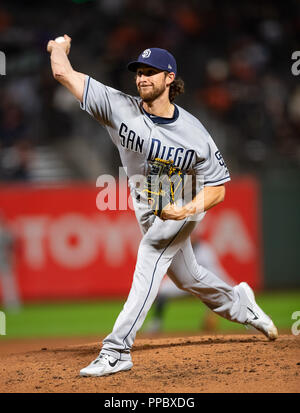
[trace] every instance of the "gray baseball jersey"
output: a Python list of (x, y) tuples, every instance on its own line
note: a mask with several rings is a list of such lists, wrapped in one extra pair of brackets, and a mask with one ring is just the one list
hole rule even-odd
[[(247, 301), (243, 292), (238, 286), (232, 287), (198, 264), (194, 256), (190, 240), (190, 235), (196, 225), (195, 221), (187, 219), (177, 221), (173, 220), (164, 221), (150, 213), (147, 205), (133, 197), (136, 216), (144, 235), (139, 247), (134, 275), (130, 293), (124, 306), (116, 321), (112, 332), (103, 341), (102, 353), (111, 355), (121, 360), (130, 360), (130, 353), (136, 333), (141, 326), (157, 294), (162, 277), (167, 273), (177, 286), (197, 296), (215, 312), (233, 321), (245, 322), (246, 316), (245, 305)], [(230, 180), (227, 167), (218, 149), (209, 134), (200, 122), (188, 112), (176, 105), (173, 118), (168, 119), (150, 115), (143, 110), (140, 97), (133, 97), (100, 83), (86, 75), (83, 99), (80, 107), (85, 110), (106, 128), (112, 140), (118, 148), (123, 165), (127, 170), (129, 178), (134, 175), (146, 175), (150, 161), (159, 158), (166, 160), (173, 160), (174, 165), (185, 171), (192, 171), (202, 179), (204, 185), (212, 186), (222, 184)]]
[(134, 175), (147, 175), (149, 161), (159, 158), (166, 160), (173, 160), (175, 166), (180, 168), (184, 171), (194, 170), (197, 175), (201, 175), (204, 180), (204, 185), (220, 185), (230, 180), (229, 172), (220, 152), (209, 134), (199, 120), (183, 109), (176, 105), (173, 119), (159, 118), (148, 114), (142, 109), (141, 98), (131, 96), (104, 85), (90, 77), (86, 77), (83, 100), (80, 107), (85, 110), (106, 128), (112, 140), (117, 147), (124, 167), (126, 167), (129, 178)]

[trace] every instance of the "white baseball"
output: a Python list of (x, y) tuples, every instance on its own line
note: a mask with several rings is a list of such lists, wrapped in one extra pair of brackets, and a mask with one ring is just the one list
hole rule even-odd
[(58, 37), (54, 40), (58, 43), (61, 43), (65, 41), (65, 38), (62, 36)]

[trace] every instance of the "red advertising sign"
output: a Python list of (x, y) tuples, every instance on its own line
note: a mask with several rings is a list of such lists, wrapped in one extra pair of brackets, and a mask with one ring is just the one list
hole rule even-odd
[[(27, 186), (0, 187), (0, 209), (16, 239), (14, 273), (23, 300), (31, 300), (126, 296), (129, 291), (134, 270), (137, 251), (141, 235), (133, 210), (120, 208), (120, 198), (127, 197), (127, 189), (122, 187), (116, 199), (116, 210), (99, 211), (97, 207), (97, 199), (100, 189), (87, 185), (78, 184), (68, 186), (42, 188)], [(257, 183), (252, 179), (239, 179), (228, 184), (226, 200), (221, 204), (210, 210), (198, 226), (194, 236), (207, 240), (216, 253), (221, 264), (236, 282), (247, 281), (256, 289), (261, 287), (260, 232)], [(0, 276), (0, 296), (3, 294)]]

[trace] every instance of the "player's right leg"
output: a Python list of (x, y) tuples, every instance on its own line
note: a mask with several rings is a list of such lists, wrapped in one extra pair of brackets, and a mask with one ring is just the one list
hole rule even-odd
[(201, 299), (201, 301), (217, 314), (229, 320), (243, 324), (250, 324), (267, 336), (271, 340), (276, 339), (278, 335), (276, 327), (272, 321), (256, 303), (253, 292), (247, 283), (241, 283), (233, 287), (225, 283), (222, 279), (198, 264), (195, 258), (193, 250), (189, 239), (186, 240), (173, 259), (168, 271), (169, 277), (175, 282), (178, 287), (190, 292)]
[(142, 325), (151, 306), (157, 294), (162, 278), (166, 273), (171, 263), (174, 256), (184, 241), (190, 234), (192, 224), (186, 225), (188, 220), (178, 221), (163, 221), (156, 217), (153, 223), (144, 236), (139, 247), (137, 260), (131, 288), (128, 298), (114, 325), (112, 332), (103, 340), (103, 345), (99, 357), (87, 367), (81, 370), (80, 375), (104, 375), (114, 373), (115, 362), (119, 367), (118, 371), (127, 370), (132, 366), (131, 357), (131, 350), (137, 332)]

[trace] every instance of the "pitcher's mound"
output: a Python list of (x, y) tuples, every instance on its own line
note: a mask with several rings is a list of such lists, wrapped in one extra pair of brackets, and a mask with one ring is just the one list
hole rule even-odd
[(130, 371), (118, 373), (110, 376), (95, 378), (79, 377), (79, 370), (91, 362), (98, 355), (101, 342), (83, 342), (84, 338), (72, 340), (73, 344), (67, 339), (54, 340), (49, 338), (47, 347), (41, 347), (42, 340), (26, 342), (22, 345), (20, 341), (14, 343), (4, 342), (6, 351), (1, 351), (0, 384), (1, 392), (27, 392), (80, 393), (84, 392), (111, 393), (160, 393), (243, 392), (275, 393), (288, 392), (300, 392), (300, 337), (282, 334), (276, 342), (269, 342), (263, 335), (223, 335), (137, 339), (132, 353), (133, 367)]

